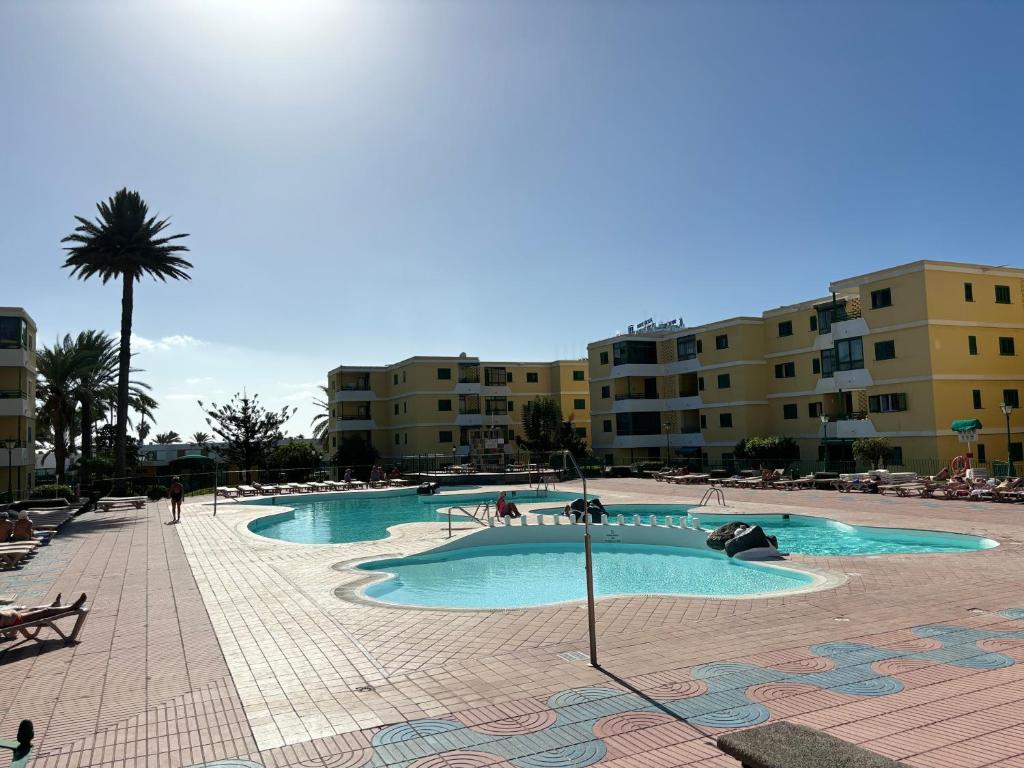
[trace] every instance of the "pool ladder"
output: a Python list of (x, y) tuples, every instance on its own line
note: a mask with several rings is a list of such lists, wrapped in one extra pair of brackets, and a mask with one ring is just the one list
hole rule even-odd
[(697, 506), (706, 506), (712, 499), (716, 500), (720, 506), (726, 506), (726, 503), (723, 491), (717, 487), (711, 487), (706, 490)]

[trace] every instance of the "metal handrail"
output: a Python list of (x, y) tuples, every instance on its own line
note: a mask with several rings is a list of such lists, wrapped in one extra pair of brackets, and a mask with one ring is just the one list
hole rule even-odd
[(558, 453), (573, 466), (582, 483), (583, 502), (584, 538), (585, 563), (587, 600), (589, 648), (590, 664), (595, 668), (599, 667), (597, 654), (596, 617), (593, 578), (593, 567), (592, 548), (590, 528), (590, 517), (587, 501), (587, 484), (586, 479), (574, 457), (569, 450), (553, 452), (552, 456)]
[[(488, 524), (476, 516), (475, 512), (469, 512), (466, 508), (459, 506), (452, 506), (447, 508), (448, 528), (448, 538), (451, 538), (453, 534), (452, 527), (452, 510), (459, 510), (468, 517), (474, 520), (484, 527)], [(488, 520), (490, 520), (490, 514), (489, 503), (484, 505)], [(479, 511), (481, 505), (478, 504), (476, 511)]]
[(706, 490), (697, 506), (706, 506), (709, 501), (713, 498), (717, 499), (720, 506), (726, 506), (724, 493), (719, 487), (711, 487)]

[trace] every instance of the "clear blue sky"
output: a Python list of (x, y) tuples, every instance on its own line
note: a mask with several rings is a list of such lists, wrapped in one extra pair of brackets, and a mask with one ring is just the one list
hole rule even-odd
[(1021, 55), (1024, 3), (1006, 2), (515, 2), (69, 2), (13, 0), (0, 4), (0, 253), (4, 263), (0, 304), (24, 305), (37, 319), (42, 343), (86, 327), (118, 330), (119, 289), (69, 280), (58, 240), (97, 202), (125, 184), (138, 190), (180, 230), (190, 232), (195, 279), (189, 284), (144, 284), (137, 293), (135, 327), (145, 346), (138, 359), (162, 404), (157, 428), (189, 432), (203, 426), (194, 395), (218, 398), (246, 386), (271, 405), (300, 404), (290, 432), (308, 432), (312, 388), (334, 364), (392, 362), (412, 354), (474, 354), (503, 360), (583, 356), (586, 344), (646, 317), (682, 317), (691, 325), (822, 295), (829, 280), (924, 257), (1020, 265), (1024, 230), (1024, 60)]

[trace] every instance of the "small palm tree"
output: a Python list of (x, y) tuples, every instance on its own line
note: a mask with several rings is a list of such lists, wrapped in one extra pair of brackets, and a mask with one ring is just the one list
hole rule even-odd
[(320, 411), (311, 421), (312, 433), (312, 437), (319, 442), (321, 448), (326, 451), (328, 447), (330, 419), (329, 414), (329, 391), (326, 385), (318, 385), (323, 395), (323, 399), (318, 398), (314, 399), (314, 404)]
[(202, 431), (198, 431), (193, 434), (191, 438), (192, 442), (196, 444), (201, 446), (205, 445), (209, 443), (211, 438), (209, 434)]
[(145, 416), (140, 423), (137, 429), (138, 438), (139, 444), (144, 443), (151, 431), (151, 424), (145, 420)]
[(155, 437), (155, 442), (158, 444), (172, 444), (181, 442), (181, 436), (173, 430), (165, 433), (158, 433)]
[(78, 226), (60, 242), (73, 243), (65, 248), (68, 254), (63, 266), (80, 279), (99, 277), (104, 284), (113, 279), (122, 279), (121, 317), (114, 466), (115, 477), (123, 477), (126, 469), (126, 442), (130, 393), (129, 383), (134, 296), (134, 283), (146, 275), (164, 281), (168, 279), (190, 279), (191, 263), (176, 254), (189, 250), (186, 246), (173, 242), (188, 234), (163, 235), (170, 220), (150, 216), (148, 206), (138, 192), (123, 188), (106, 201), (97, 204), (99, 215), (96, 222), (77, 216)]
[(68, 334), (51, 347), (44, 346), (37, 354), (37, 397), (39, 408), (52, 432), (56, 468), (57, 482), (63, 483), (68, 449), (74, 419), (79, 381), (92, 364), (92, 358), (77, 347)]

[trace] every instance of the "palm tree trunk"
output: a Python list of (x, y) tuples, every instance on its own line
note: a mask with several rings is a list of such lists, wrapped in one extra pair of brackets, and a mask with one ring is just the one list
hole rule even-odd
[(81, 399), (81, 444), (82, 470), (80, 473), (80, 483), (84, 485), (90, 482), (88, 465), (88, 461), (92, 459), (93, 453), (93, 447), (92, 432), (93, 428), (92, 413), (92, 405), (91, 398), (87, 396)]
[[(124, 478), (126, 474), (126, 440), (129, 393), (130, 345), (132, 326), (134, 275), (126, 271), (123, 280), (121, 330), (119, 356), (119, 367), (116, 428), (115, 426), (115, 461), (114, 472), (115, 478)], [(123, 480), (115, 480), (115, 484), (123, 484)]]

